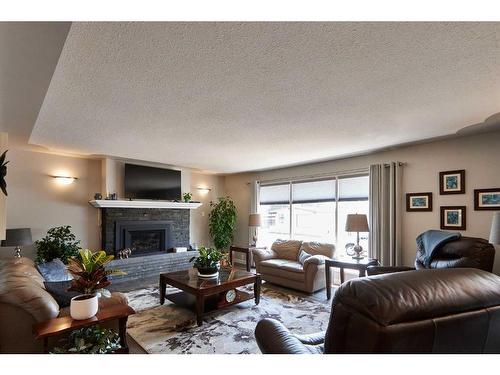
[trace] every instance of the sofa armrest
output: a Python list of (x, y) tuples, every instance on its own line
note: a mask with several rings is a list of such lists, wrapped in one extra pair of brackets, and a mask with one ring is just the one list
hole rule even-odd
[(265, 354), (311, 354), (319, 351), (312, 349), (315, 347), (309, 347), (302, 342), (299, 338), (299, 336), (291, 334), (288, 329), (279, 322), (273, 319), (264, 319), (259, 321), (255, 330), (255, 337), (261, 352)]
[(269, 249), (252, 249), (252, 255), (256, 264), (257, 264), (265, 260), (278, 258), (277, 257), (277, 255), (273, 250)]
[(305, 268), (310, 265), (320, 265), (324, 264), (326, 259), (330, 259), (328, 257), (321, 255), (315, 255), (308, 257), (304, 262), (304, 268)]
[(399, 272), (412, 271), (416, 269), (412, 267), (400, 266), (368, 266), (367, 269), (367, 275), (369, 276)]
[(309, 345), (320, 345), (324, 344), (326, 332), (316, 332), (318, 333), (299, 335), (295, 334), (294, 336), (301, 342), (304, 344)]

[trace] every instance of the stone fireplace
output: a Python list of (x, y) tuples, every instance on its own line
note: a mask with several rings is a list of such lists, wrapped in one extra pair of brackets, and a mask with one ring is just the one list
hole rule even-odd
[(169, 252), (173, 247), (189, 247), (189, 233), (190, 211), (185, 209), (141, 208), (103, 208), (101, 221), (102, 225), (102, 246), (106, 253), (117, 256), (117, 252), (125, 248), (133, 248), (132, 256), (143, 256)]

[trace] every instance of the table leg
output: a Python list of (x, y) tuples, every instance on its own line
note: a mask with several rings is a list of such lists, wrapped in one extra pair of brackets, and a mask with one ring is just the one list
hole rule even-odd
[(258, 305), (260, 301), (261, 282), (261, 277), (260, 275), (256, 275), (256, 279), (254, 285), (254, 292), (255, 304)]
[(164, 283), (162, 278), (160, 278), (159, 288), (160, 294), (160, 304), (163, 305), (165, 301), (166, 288), (166, 284)]
[(230, 248), (229, 253), (229, 261), (232, 268), (233, 265), (233, 252), (232, 248)]
[(250, 272), (250, 250), (248, 250), (248, 252), (246, 254), (246, 268), (247, 272)]
[(119, 331), (120, 341), (122, 348), (127, 348), (126, 331), (126, 326), (128, 318), (129, 317), (124, 317), (119, 319)]
[(366, 273), (364, 268), (363, 268), (359, 270), (359, 277), (363, 277), (366, 276)]
[(345, 278), (344, 269), (342, 266), (340, 269), (340, 282), (341, 284), (344, 283)]
[(196, 298), (196, 311), (197, 325), (200, 326), (201, 326), (203, 322), (204, 306), (204, 296), (202, 295), (197, 295)]
[(326, 283), (326, 287), (327, 299), (329, 300), (331, 297), (331, 278), (330, 267), (329, 265), (325, 265), (325, 271)]

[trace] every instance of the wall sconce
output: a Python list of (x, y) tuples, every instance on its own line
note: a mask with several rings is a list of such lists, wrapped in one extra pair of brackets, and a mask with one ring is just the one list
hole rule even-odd
[(212, 190), (209, 188), (198, 187), (197, 190), (202, 194), (206, 194)]
[(77, 179), (76, 177), (64, 176), (52, 176), (59, 185), (69, 185), (75, 182)]

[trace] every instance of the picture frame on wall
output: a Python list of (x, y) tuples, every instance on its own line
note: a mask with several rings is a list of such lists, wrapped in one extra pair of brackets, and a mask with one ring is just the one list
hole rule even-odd
[(422, 193), (406, 193), (406, 212), (428, 212), (433, 210), (432, 203), (432, 192), (426, 192)]
[(440, 193), (441, 195), (458, 194), (465, 194), (465, 170), (454, 170), (452, 171), (445, 171), (439, 173), (439, 179)]
[(462, 230), (466, 230), (466, 206), (441, 206), (440, 211), (440, 217), (441, 229)]
[(474, 210), (500, 210), (500, 188), (491, 188), (487, 189), (474, 189)]

